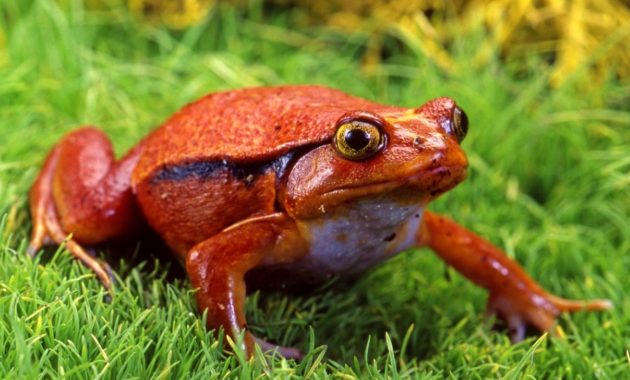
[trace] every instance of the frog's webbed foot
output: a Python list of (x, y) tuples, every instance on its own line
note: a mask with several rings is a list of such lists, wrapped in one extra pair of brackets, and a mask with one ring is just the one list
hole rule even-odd
[(568, 300), (544, 293), (530, 293), (526, 291), (517, 295), (511, 294), (491, 293), (487, 305), (487, 314), (496, 315), (506, 323), (512, 343), (521, 342), (525, 337), (527, 327), (531, 326), (540, 331), (545, 331), (553, 333), (552, 329), (558, 316), (564, 312), (587, 311), (599, 311), (609, 309), (614, 305), (608, 300), (577, 300)]
[(111, 290), (113, 280), (111, 269), (107, 263), (100, 262), (90, 254), (70, 236), (63, 231), (54, 203), (52, 195), (52, 182), (55, 169), (58, 161), (59, 149), (55, 148), (49, 155), (41, 172), (30, 192), (32, 221), (33, 225), (31, 239), (26, 251), (30, 257), (34, 257), (41, 248), (46, 245), (60, 245), (64, 244), (68, 252), (87, 267), (92, 270), (106, 289)]

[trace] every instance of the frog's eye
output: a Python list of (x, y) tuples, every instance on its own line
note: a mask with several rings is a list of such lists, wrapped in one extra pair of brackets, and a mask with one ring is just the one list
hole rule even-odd
[(466, 136), (468, 129), (468, 118), (465, 112), (459, 107), (455, 107), (453, 111), (452, 121), (453, 131), (459, 143), (461, 143)]
[(385, 138), (379, 127), (368, 122), (359, 120), (351, 120), (340, 124), (335, 134), (333, 141), (335, 148), (344, 158), (352, 160), (360, 160), (368, 158), (372, 156), (380, 150), (384, 145)]

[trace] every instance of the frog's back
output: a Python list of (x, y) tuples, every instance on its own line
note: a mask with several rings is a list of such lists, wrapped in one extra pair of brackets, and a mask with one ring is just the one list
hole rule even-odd
[(397, 109), (397, 107), (385, 106), (352, 96), (331, 88), (316, 86), (282, 86), (244, 89), (210, 94), (184, 107), (143, 141), (143, 153), (133, 175), (133, 182), (137, 183), (149, 177), (157, 171), (171, 166), (197, 162), (228, 161), (232, 163), (253, 163), (271, 160), (297, 147), (326, 141), (332, 137), (336, 121), (346, 112), (354, 110), (365, 110), (375, 112)]

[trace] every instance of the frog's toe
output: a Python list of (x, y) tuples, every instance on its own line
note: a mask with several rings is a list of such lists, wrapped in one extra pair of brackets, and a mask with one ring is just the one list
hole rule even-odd
[(114, 276), (110, 266), (106, 263), (98, 260), (92, 255), (81, 245), (74, 240), (71, 236), (65, 233), (54, 211), (52, 204), (48, 204), (45, 216), (40, 219), (35, 219), (32, 237), (26, 252), (29, 256), (34, 257), (41, 248), (46, 245), (55, 244), (60, 245), (64, 244), (67, 251), (74, 257), (94, 272), (107, 291), (111, 291)]
[(601, 311), (610, 309), (614, 307), (613, 302), (607, 299), (585, 300), (571, 300), (565, 299), (551, 295), (549, 295), (548, 298), (560, 312), (592, 311)]
[(42, 248), (42, 247), (46, 245), (53, 244), (53, 241), (46, 236), (37, 236), (33, 238), (32, 238), (29, 244), (26, 249), (26, 253), (29, 257), (34, 258), (37, 254)]
[(552, 332), (557, 318), (562, 312), (589, 311), (598, 311), (608, 309), (612, 307), (612, 303), (608, 300), (576, 301), (563, 299), (546, 293), (538, 294), (531, 293), (526, 295), (512, 296), (501, 294), (491, 294), (488, 302), (487, 311), (490, 314), (495, 314), (506, 323), (513, 343), (519, 342), (523, 340), (528, 326), (531, 326), (542, 332)]
[(34, 258), (41, 249), (44, 246), (56, 243), (50, 232), (49, 233), (50, 228), (48, 226), (51, 222), (51, 215), (54, 211), (51, 205), (44, 202), (37, 206), (37, 207), (33, 213), (33, 225), (31, 238), (29, 244), (26, 249), (26, 254), (31, 257)]
[(304, 356), (300, 350), (296, 348), (292, 347), (288, 347), (276, 345), (254, 336), (253, 335), (254, 342), (261, 348), (263, 352), (277, 352), (285, 358), (290, 359), (301, 360)]
[(512, 315), (506, 319), (508, 330), (509, 336), (510, 334), (510, 339), (512, 343), (517, 343), (521, 341), (525, 338), (526, 328), (526, 324), (523, 320), (519, 315), (515, 314), (516, 315)]
[(492, 294), (488, 300), (487, 313), (491, 315), (495, 315), (505, 323), (513, 343), (521, 342), (524, 339), (528, 326), (532, 326), (541, 331), (550, 331), (555, 322), (556, 317), (559, 313), (557, 309), (547, 302), (540, 302), (548, 300), (533, 297), (529, 298), (516, 298), (501, 294)]

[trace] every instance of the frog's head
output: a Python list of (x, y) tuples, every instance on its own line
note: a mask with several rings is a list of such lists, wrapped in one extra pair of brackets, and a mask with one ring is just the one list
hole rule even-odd
[(329, 144), (321, 145), (309, 151), (298, 159), (288, 176), (284, 196), (284, 203), (288, 212), (295, 217), (304, 218), (314, 217), (339, 205), (361, 199), (382, 197), (402, 203), (423, 205), (432, 199), (452, 188), (464, 179), (466, 174), (467, 159), (459, 144), (466, 135), (468, 124), (466, 114), (449, 98), (436, 98), (415, 109), (388, 109), (379, 113), (359, 110), (348, 112), (340, 117), (335, 125), (335, 134)]

